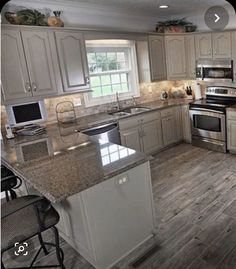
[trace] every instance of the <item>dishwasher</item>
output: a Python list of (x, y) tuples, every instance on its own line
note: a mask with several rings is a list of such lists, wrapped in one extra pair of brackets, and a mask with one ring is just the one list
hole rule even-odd
[(101, 125), (87, 129), (81, 131), (82, 133), (92, 137), (116, 144), (121, 145), (120, 135), (119, 132), (119, 128), (117, 123), (111, 123), (109, 124)]

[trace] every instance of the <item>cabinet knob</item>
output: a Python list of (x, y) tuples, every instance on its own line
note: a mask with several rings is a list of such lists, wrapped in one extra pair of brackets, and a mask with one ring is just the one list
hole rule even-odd
[(33, 81), (32, 86), (33, 91), (37, 91), (37, 86), (35, 82), (34, 83)]
[(31, 86), (29, 82), (28, 81), (25, 85), (25, 93), (30, 92), (31, 92)]

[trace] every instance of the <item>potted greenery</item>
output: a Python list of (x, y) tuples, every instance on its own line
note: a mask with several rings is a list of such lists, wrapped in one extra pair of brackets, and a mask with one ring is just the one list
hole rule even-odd
[(160, 33), (175, 33), (188, 32), (192, 32), (196, 31), (197, 27), (197, 26), (192, 23), (188, 21), (184, 18), (180, 19), (170, 20), (163, 21), (160, 21), (158, 22), (156, 27), (156, 31)]

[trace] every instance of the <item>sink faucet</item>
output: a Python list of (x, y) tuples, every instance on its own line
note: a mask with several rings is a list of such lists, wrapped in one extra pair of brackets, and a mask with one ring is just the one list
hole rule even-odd
[(120, 110), (121, 108), (119, 97), (119, 95), (117, 91), (116, 94), (116, 99), (117, 105), (117, 109)]
[(132, 96), (133, 104), (133, 106), (137, 106), (137, 103), (134, 96)]

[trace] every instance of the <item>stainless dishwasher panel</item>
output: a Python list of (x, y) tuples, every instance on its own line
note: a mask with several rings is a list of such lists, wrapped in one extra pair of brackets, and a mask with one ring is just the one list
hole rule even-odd
[(119, 131), (118, 124), (116, 123), (112, 124), (108, 124), (94, 127), (89, 129), (84, 130), (80, 131), (85, 134), (93, 137), (97, 139), (101, 139), (105, 141), (120, 145), (121, 145), (121, 143)]

